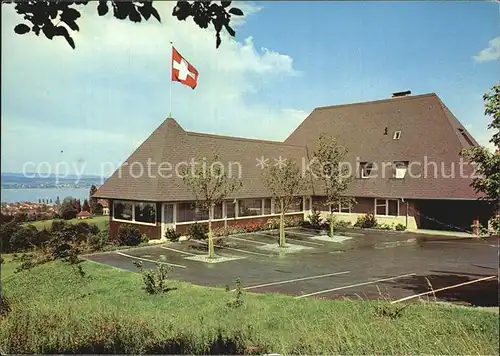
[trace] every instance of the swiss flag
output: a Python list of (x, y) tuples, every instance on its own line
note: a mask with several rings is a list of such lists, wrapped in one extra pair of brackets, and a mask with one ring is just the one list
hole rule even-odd
[(177, 81), (194, 89), (197, 85), (198, 73), (197, 69), (181, 56), (177, 50), (172, 46), (172, 81)]

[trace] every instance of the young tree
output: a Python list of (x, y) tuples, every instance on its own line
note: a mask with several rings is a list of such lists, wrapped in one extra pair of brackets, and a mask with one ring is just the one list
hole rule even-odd
[(82, 207), (82, 211), (85, 211), (90, 212), (90, 208), (89, 203), (87, 199), (85, 199)]
[(269, 191), (275, 205), (279, 207), (280, 211), (280, 222), (279, 243), (280, 247), (285, 247), (286, 241), (285, 241), (284, 218), (286, 214), (294, 202), (302, 196), (310, 186), (310, 178), (301, 171), (295, 161), (287, 159), (279, 164), (265, 167), (263, 173), (263, 180)]
[(59, 196), (57, 196), (55, 201), (55, 205), (58, 206), (61, 204), (60, 201), (60, 200)]
[(90, 188), (89, 193), (89, 198), (90, 212), (94, 213), (95, 207), (98, 201), (97, 198), (93, 197), (93, 193), (94, 195), (97, 190), (97, 187), (94, 185), (93, 184)]
[(496, 152), (490, 152), (487, 148), (479, 146), (462, 151), (462, 154), (475, 164), (480, 177), (473, 179), (471, 185), (476, 192), (485, 194), (485, 197), (480, 199), (486, 199), (491, 203), (496, 216), (493, 220), (493, 224), (496, 231), (500, 234), (500, 218), (497, 216), (500, 208), (500, 83), (496, 83), (488, 92), (483, 95), (483, 99), (485, 103), (485, 115), (492, 117), (492, 122), (488, 125), (488, 129), (495, 130), (490, 141), (496, 147)]
[(190, 168), (184, 167), (181, 170), (182, 177), (185, 184), (191, 189), (198, 207), (208, 210), (208, 254), (209, 258), (214, 258), (215, 254), (212, 227), (213, 212), (214, 206), (222, 202), (230, 195), (242, 186), (242, 184), (239, 178), (229, 177), (219, 159), (216, 153), (211, 160), (207, 160), (203, 159), (204, 163), (202, 165), (198, 160), (196, 165)]
[[(15, 33), (22, 35), (31, 32), (38, 36), (42, 32), (46, 38), (52, 39), (57, 36), (63, 36), (70, 46), (75, 50), (75, 43), (68, 30), (80, 31), (76, 20), (82, 16), (78, 8), (89, 4), (88, 0), (73, 1), (59, 0), (44, 1), (22, 0), (2, 0), (2, 4), (14, 3), (16, 12), (29, 24), (21, 23), (14, 27)], [(194, 22), (201, 28), (207, 28), (211, 23), (216, 32), (216, 49), (220, 46), (221, 40), (220, 33), (224, 27), (233, 38), (236, 32), (230, 27), (231, 15), (242, 16), (243, 12), (238, 8), (233, 7), (227, 10), (232, 1), (223, 1), (219, 2), (208, 0), (196, 0), (191, 2), (185, 1), (178, 1), (171, 14), (180, 21), (185, 20), (189, 17), (193, 17)], [(135, 1), (103, 0), (89, 3), (97, 6), (97, 12), (99, 16), (105, 16), (112, 8), (114, 17), (120, 20), (129, 20), (136, 23), (143, 20), (147, 21), (152, 17), (161, 22), (160, 16), (152, 1)]]
[(334, 231), (334, 219), (333, 208), (339, 206), (351, 206), (354, 202), (353, 198), (344, 196), (349, 184), (352, 180), (349, 168), (343, 164), (347, 153), (347, 149), (339, 144), (336, 138), (325, 134), (321, 134), (316, 143), (314, 153), (309, 165), (313, 180), (319, 184), (323, 193), (326, 197), (326, 205), (329, 206), (332, 212), (329, 216), (330, 222), (330, 236), (333, 237)]

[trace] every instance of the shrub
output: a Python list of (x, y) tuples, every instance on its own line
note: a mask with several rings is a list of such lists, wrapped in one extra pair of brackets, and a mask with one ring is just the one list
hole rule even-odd
[(106, 230), (102, 230), (95, 234), (89, 234), (87, 237), (87, 242), (88, 248), (92, 251), (98, 251), (104, 248), (109, 242), (109, 232)]
[(376, 228), (384, 230), (393, 230), (393, 223), (392, 225), (385, 223), (381, 223), (383, 224), (377, 224)]
[(66, 205), (62, 207), (59, 213), (63, 220), (70, 220), (76, 218), (77, 213), (78, 213), (76, 209), (68, 205)]
[(120, 245), (132, 246), (136, 246), (140, 244), (143, 240), (142, 234), (138, 228), (134, 226), (127, 224), (123, 224), (119, 227), (116, 239)]
[(395, 230), (398, 231), (404, 231), (406, 230), (406, 226), (400, 223), (399, 223), (395, 226)]
[(11, 251), (19, 252), (23, 251), (27, 251), (33, 249), (36, 245), (36, 236), (38, 235), (38, 231), (36, 227), (32, 225), (28, 225), (26, 226), (19, 226), (17, 231), (14, 231), (11, 235), (9, 243)]
[(352, 226), (352, 223), (350, 221), (340, 220), (335, 220), (334, 223), (334, 229), (343, 228), (348, 228)]
[(322, 221), (321, 216), (321, 212), (315, 207), (313, 207), (311, 214), (308, 215), (308, 219), (311, 226), (313, 228), (319, 229), (321, 226)]
[(92, 210), (92, 214), (95, 215), (103, 215), (103, 208), (102, 204), (98, 203), (97, 203), (93, 206)]
[(141, 261), (134, 261), (134, 263), (141, 272), (143, 279), (144, 285), (143, 289), (149, 294), (157, 294), (166, 292), (170, 289), (167, 286), (167, 274), (171, 271), (171, 267), (159, 261), (156, 262), (156, 270), (154, 271), (150, 269), (148, 270), (144, 270), (143, 265)]
[(206, 240), (208, 236), (207, 237), (208, 230), (207, 226), (202, 224), (194, 223), (189, 226), (188, 233), (191, 239), (200, 240)]
[(356, 227), (365, 228), (375, 228), (377, 225), (377, 221), (375, 217), (372, 213), (369, 213), (363, 216), (359, 216), (354, 226)]
[(164, 237), (169, 240), (175, 242), (179, 240), (180, 234), (176, 232), (177, 231), (173, 228), (167, 228), (165, 232)]
[(11, 237), (14, 233), (22, 227), (20, 223), (16, 221), (11, 221), (6, 223), (2, 223), (0, 226), (0, 252), (4, 253), (15, 252), (17, 252), (12, 250), (10, 243)]

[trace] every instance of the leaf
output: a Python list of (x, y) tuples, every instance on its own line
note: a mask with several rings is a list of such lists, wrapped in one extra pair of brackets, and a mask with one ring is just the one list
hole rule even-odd
[(74, 41), (69, 34), (66, 28), (62, 26), (57, 26), (59, 27), (55, 27), (55, 35), (58, 36), (64, 36), (70, 46), (74, 49), (75, 49), (75, 45)]
[(151, 13), (153, 16), (154, 17), (158, 20), (157, 21), (161, 23), (161, 19), (159, 14), (157, 10), (153, 7), (152, 8)]
[(219, 47), (221, 43), (221, 38), (219, 33), (217, 33), (216, 38), (216, 49), (219, 48)]
[(151, 3), (145, 3), (143, 6), (139, 7), (138, 8), (139, 13), (143, 16), (146, 21), (151, 17), (152, 9)]
[(136, 6), (132, 6), (132, 7), (130, 10), (129, 16), (128, 16), (131, 21), (136, 22), (141, 22), (142, 20), (141, 16), (135, 7)]
[(79, 27), (76, 23), (75, 21), (70, 21), (66, 20), (66, 21), (63, 20), (68, 26), (69, 27), (74, 31), (79, 31)]
[(107, 1), (100, 1), (98, 7), (97, 6), (98, 14), (99, 16), (103, 16), (107, 14), (109, 10), (108, 6), (106, 2)]
[(20, 34), (20, 35), (25, 34), (29, 32), (30, 32), (30, 27), (28, 25), (24, 24), (19, 24), (14, 27), (14, 29), (15, 33)]
[(221, 4), (223, 8), (227, 8), (229, 5), (230, 7), (230, 5), (232, 1), (221, 1)]
[(230, 25), (226, 23), (224, 26), (229, 34), (233, 37), (235, 36), (235, 32), (234, 29), (232, 29)]
[(122, 20), (126, 19), (129, 14), (126, 8), (126, 6), (129, 4), (125, 3), (114, 3), (114, 16), (119, 19)]
[(239, 16), (243, 16), (244, 14), (241, 9), (237, 8), (232, 8), (229, 10), (229, 14), (230, 12), (231, 14)]
[(43, 32), (47, 38), (52, 40), (56, 32), (55, 29), (54, 25), (50, 24), (52, 25), (45, 25), (42, 29)]

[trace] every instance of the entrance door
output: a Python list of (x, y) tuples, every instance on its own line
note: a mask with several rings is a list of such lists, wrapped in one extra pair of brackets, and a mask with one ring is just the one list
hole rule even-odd
[(162, 205), (162, 236), (161, 238), (164, 239), (165, 232), (167, 228), (175, 228), (174, 219), (174, 204), (170, 203), (167, 203)]

